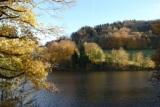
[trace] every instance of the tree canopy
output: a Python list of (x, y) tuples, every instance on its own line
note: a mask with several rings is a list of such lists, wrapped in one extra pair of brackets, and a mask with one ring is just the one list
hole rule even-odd
[[(16, 21), (18, 23), (23, 23), (28, 24), (32, 26), (35, 26), (37, 22), (36, 21), (36, 16), (34, 12), (33, 13), (33, 9), (36, 9), (34, 8), (41, 10), (41, 11), (43, 10), (47, 11), (48, 10), (56, 11), (54, 10), (59, 9), (65, 6), (66, 5), (73, 3), (73, 0), (1, 0), (0, 3), (0, 20), (4, 20), (8, 19), (9, 20)], [(44, 6), (44, 5), (51, 5), (49, 6)], [(43, 8), (42, 6), (43, 5)]]
[[(42, 88), (48, 89), (52, 91), (55, 89), (54, 85), (47, 82), (48, 71), (50, 66), (47, 60), (45, 60), (42, 54), (43, 48), (40, 48), (34, 33), (33, 30), (34, 29), (38, 28), (38, 23), (36, 17), (37, 17), (35, 11), (34, 13), (34, 9), (38, 9), (39, 11), (50, 10), (55, 11), (55, 9), (58, 9), (63, 7), (73, 2), (73, 0), (1, 0), (0, 3), (0, 86), (1, 90), (5, 91), (7, 94), (6, 98), (0, 98), (2, 99), (15, 98), (17, 94), (15, 91), (14, 96), (10, 96), (10, 94), (14, 95), (12, 91), (18, 87), (22, 82), (22, 85), (24, 81), (28, 81), (28, 83), (32, 85), (34, 88), (39, 89), (44, 89)], [(16, 88), (15, 83), (18, 83)], [(8, 88), (10, 91), (4, 89)], [(19, 80), (19, 79), (23, 79), (24, 80)], [(52, 57), (56, 57), (58, 56), (54, 56)], [(48, 29), (51, 30), (52, 32), (52, 29)], [(12, 87), (14, 86), (15, 88)]]
[(130, 21), (116, 22), (109, 24), (103, 24), (92, 27), (88, 26), (85, 26), (81, 28), (77, 31), (73, 33), (72, 34), (71, 36), (73, 41), (75, 41), (78, 46), (82, 46), (84, 42), (94, 42), (98, 44), (101, 48), (106, 49), (118, 49), (121, 47), (123, 47), (125, 49), (143, 49), (152, 48), (154, 49), (159, 47), (160, 46), (159, 27), (159, 20), (149, 21), (142, 21), (128, 20)]

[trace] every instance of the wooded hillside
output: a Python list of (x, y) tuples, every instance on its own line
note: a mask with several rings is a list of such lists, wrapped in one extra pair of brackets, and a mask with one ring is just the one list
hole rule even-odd
[(106, 24), (98, 25), (93, 27), (87, 26), (85, 26), (81, 28), (77, 31), (73, 33), (72, 33), (71, 37), (73, 41), (75, 41), (78, 46), (80, 46), (85, 42), (94, 42), (96, 43), (104, 49), (117, 49), (121, 47), (122, 47), (125, 49), (146, 49), (150, 48), (151, 49), (155, 49), (159, 47), (160, 45), (160, 29), (157, 29), (160, 24), (160, 20), (150, 21), (141, 21), (131, 20), (127, 20), (127, 21), (111, 23), (112, 24)]

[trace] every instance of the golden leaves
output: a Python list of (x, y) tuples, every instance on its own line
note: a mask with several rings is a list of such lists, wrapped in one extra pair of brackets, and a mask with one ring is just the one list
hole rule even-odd
[(85, 53), (93, 63), (100, 63), (105, 61), (105, 56), (103, 50), (95, 43), (84, 43), (84, 49)]
[(156, 66), (154, 61), (150, 59), (152, 58), (148, 57), (144, 60), (144, 67), (147, 68), (152, 68), (152, 69), (156, 67), (154, 66)]
[(7, 76), (5, 77), (10, 77), (16, 75), (17, 75), (23, 72), (22, 70), (23, 68), (22, 60), (20, 58), (14, 57), (3, 57), (5, 58), (0, 58), (0, 74)]
[[(12, 32), (16, 32), (15, 29), (9, 26), (6, 26), (0, 29), (0, 34), (4, 34), (2, 35), (0, 35), (0, 75), (4, 76), (6, 78), (15, 78), (18, 76), (22, 76), (22, 75), (26, 76), (27, 79), (30, 80), (33, 85), (37, 88), (46, 88), (48, 87), (48, 83), (46, 83), (46, 80), (48, 72), (47, 69), (46, 64), (41, 61), (40, 58), (38, 60), (38, 54), (40, 54), (39, 51), (41, 52), (41, 50), (36, 42), (32, 40), (27, 37), (20, 37), (12, 38)], [(9, 86), (12, 87), (12, 83), (11, 85), (9, 81)], [(39, 50), (37, 51), (36, 51), (36, 55), (34, 50)], [(1, 81), (0, 84), (1, 86)], [(6, 83), (7, 85), (7, 82)], [(2, 84), (3, 86), (3, 83)]]
[(36, 20), (36, 16), (31, 9), (24, 7), (19, 7), (21, 6), (18, 7), (17, 5), (16, 10), (21, 11), (23, 12), (19, 12), (19, 16), (18, 21), (23, 22), (29, 24), (33, 26), (36, 26), (37, 22)]
[(38, 60), (26, 59), (24, 62), (24, 67), (25, 73), (28, 79), (33, 83), (35, 87), (39, 89), (39, 88), (43, 88), (47, 87), (46, 80), (48, 73), (45, 68), (46, 68), (43, 62)]
[(7, 3), (2, 3), (2, 5), (0, 5), (0, 13), (2, 13), (1, 17), (0, 15), (0, 20), (8, 19), (16, 21), (18, 23), (23, 24), (27, 24), (35, 27), (37, 22), (36, 20), (36, 16), (33, 12), (32, 10), (32, 6), (29, 6), (29, 3), (31, 3), (31, 0), (18, 1), (16, 0), (17, 1), (13, 0), (8, 0)]
[(129, 54), (122, 48), (118, 49), (120, 50), (112, 50), (111, 52), (111, 56), (110, 56), (112, 63), (119, 65), (117, 66), (123, 66), (121, 67), (126, 66), (127, 66), (129, 62)]
[(66, 60), (67, 60), (76, 52), (78, 52), (78, 50), (75, 43), (73, 41), (67, 40), (62, 40), (59, 42), (54, 42), (49, 45), (47, 49), (47, 53), (50, 55), (48, 55), (50, 58), (52, 63), (53, 62), (60, 62)]
[(37, 45), (36, 46), (35, 42), (29, 39), (25, 40), (26, 39), (4, 39), (0, 40), (0, 52), (8, 54), (19, 55), (21, 55), (31, 53), (33, 52)]
[(13, 20), (17, 21), (17, 23), (23, 24), (27, 24), (35, 27), (37, 23), (36, 19), (36, 15), (33, 13), (32, 9), (24, 5), (17, 4), (13, 4), (15, 5), (12, 5), (8, 7), (8, 11), (5, 10), (7, 16), (8, 12), (9, 12), (8, 18), (9, 18)]
[(0, 28), (0, 36), (5, 37), (17, 37), (17, 33), (15, 27), (10, 26), (6, 25), (1, 27)]

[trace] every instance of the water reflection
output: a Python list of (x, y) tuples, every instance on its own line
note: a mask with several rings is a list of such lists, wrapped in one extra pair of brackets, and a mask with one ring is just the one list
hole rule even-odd
[(28, 80), (27, 82), (24, 76), (22, 76), (12, 79), (0, 79), (0, 107), (30, 107), (34, 106), (35, 100), (34, 96), (36, 95), (36, 91), (32, 86)]
[(76, 73), (64, 72), (51, 74), (49, 78), (50, 81), (54, 81), (57, 86), (60, 90), (60, 93), (59, 93), (55, 95), (45, 91), (41, 91), (39, 96), (38, 97), (39, 107), (108, 107), (125, 107), (129, 107), (129, 105), (143, 107), (141, 106), (150, 105), (159, 105), (160, 103), (158, 99), (157, 98), (157, 93), (156, 89), (152, 86), (152, 84), (149, 80), (152, 76), (152, 72), (144, 72), (138, 71), (140, 72), (96, 72), (80, 73)]
[[(20, 107), (128, 107), (132, 106), (134, 107), (153, 106), (157, 107), (160, 103), (160, 99), (156, 96), (160, 95), (159, 90), (157, 87), (153, 86), (153, 84), (151, 80), (153, 72), (144, 72), (138, 71), (140, 72), (87, 72), (81, 73), (75, 72), (77, 73), (69, 72), (62, 72), (50, 74), (49, 78), (49, 81), (54, 82), (59, 89), (60, 91), (58, 94), (54, 94), (50, 92), (43, 90), (39, 92), (36, 92), (27, 84), (22, 83), (17, 90), (13, 90), (12, 88), (8, 90), (9, 93), (7, 98), (13, 98), (15, 99), (7, 99), (2, 102), (2, 98), (0, 107), (15, 107), (13, 106)], [(15, 95), (18, 100), (14, 98)], [(1, 91), (2, 93), (2, 88)]]

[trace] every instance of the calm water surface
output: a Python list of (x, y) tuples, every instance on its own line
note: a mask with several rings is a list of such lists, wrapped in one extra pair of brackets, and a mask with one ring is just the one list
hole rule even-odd
[(152, 72), (129, 72), (123, 71), (125, 72), (90, 72), (84, 73), (62, 72), (57, 72), (49, 75), (49, 80), (54, 82), (59, 89), (60, 91), (59, 93), (55, 94), (49, 93), (51, 92), (43, 91), (39, 92), (38, 99), (38, 107), (160, 107), (160, 93), (159, 88), (153, 87), (153, 85), (150, 80), (151, 76), (152, 76)]

